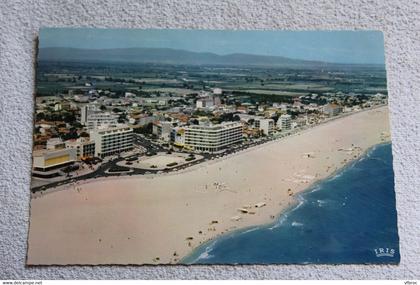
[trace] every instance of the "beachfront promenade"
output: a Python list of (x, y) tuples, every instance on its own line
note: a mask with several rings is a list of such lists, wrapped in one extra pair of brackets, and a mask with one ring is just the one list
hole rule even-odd
[[(301, 132), (317, 126), (323, 124), (351, 115), (369, 110), (383, 107), (385, 105), (377, 105), (370, 108), (358, 110), (354, 112), (342, 113), (338, 115), (324, 120), (317, 124), (307, 125), (290, 130), (276, 133), (273, 135), (268, 137), (264, 137), (258, 140), (243, 142), (232, 148), (229, 148), (222, 152), (214, 153), (208, 153), (202, 154), (201, 158), (184, 164), (178, 167), (161, 169), (152, 169), (148, 168), (142, 169), (138, 167), (129, 167), (130, 171), (117, 172), (113, 173), (108, 170), (122, 163), (125, 159), (119, 156), (100, 164), (99, 166), (95, 167), (95, 171), (62, 180), (55, 181), (47, 184), (43, 183), (40, 185), (35, 184), (31, 189), (32, 193), (51, 190), (55, 191), (57, 187), (70, 183), (74, 185), (78, 183), (95, 179), (115, 176), (119, 177), (124, 176), (147, 175), (154, 174), (162, 175), (176, 171), (182, 171), (200, 163), (225, 157), (262, 144), (276, 140), (279, 140), (292, 135), (298, 134)], [(152, 146), (159, 149), (161, 151), (165, 151), (164, 149), (156, 144), (150, 144), (152, 143), (144, 138), (136, 136), (136, 140), (140, 140), (141, 144)], [(34, 194), (38, 196), (42, 194)]]
[(319, 180), (327, 177), (361, 155), (373, 145), (389, 140), (389, 123), (387, 105), (341, 117), (268, 143), (252, 147), (228, 156), (194, 165), (184, 170), (163, 175), (140, 175), (123, 178), (102, 178), (81, 183), (77, 187), (68, 184), (59, 186), (56, 191), (32, 200), (28, 258), (28, 264), (85, 264), (176, 263), (200, 244), (221, 234), (249, 226), (271, 222), (283, 210), (292, 204), (294, 195)]

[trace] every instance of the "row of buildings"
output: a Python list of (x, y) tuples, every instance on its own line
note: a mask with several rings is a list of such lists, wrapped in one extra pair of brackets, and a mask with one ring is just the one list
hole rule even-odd
[[(256, 116), (242, 115), (240, 121), (232, 122), (223, 122), (219, 124), (212, 124), (206, 121), (197, 125), (174, 126), (173, 122), (161, 121), (153, 122), (153, 134), (160, 140), (171, 143), (176, 147), (199, 152), (217, 152), (222, 150), (226, 147), (233, 144), (240, 143), (247, 134), (249, 129), (255, 130), (255, 134), (268, 136), (272, 135), (276, 128), (274, 120)], [(279, 117), (277, 125), (277, 129), (286, 130), (290, 130), (292, 126), (290, 115), (285, 114)]]
[(184, 147), (190, 150), (202, 152), (218, 152), (222, 150), (226, 147), (233, 144), (240, 143), (243, 138), (243, 127), (241, 123), (235, 122), (225, 122), (220, 124), (203, 126), (197, 125), (191, 125), (184, 128)]
[(76, 162), (94, 158), (94, 157), (103, 158), (107, 156), (118, 154), (122, 152), (132, 150), (133, 148), (133, 129), (125, 125), (103, 125), (95, 129), (90, 131), (89, 137), (82, 137), (75, 139), (64, 141), (59, 138), (52, 138), (48, 140), (45, 149), (35, 150), (33, 153), (33, 174), (35, 177), (48, 178), (65, 175), (67, 170), (72, 170), (71, 168)]
[[(200, 92), (192, 101), (186, 97), (184, 99), (185, 105), (171, 104), (180, 98), (168, 97), (136, 98), (135, 94), (128, 93), (123, 99), (114, 99), (119, 102), (110, 101), (112, 111), (109, 111), (105, 102), (112, 99), (97, 100), (99, 102), (82, 103), (76, 98), (71, 102), (62, 99), (60, 103), (40, 102), (37, 111), (52, 109), (50, 113), (60, 113), (64, 111), (80, 112), (78, 132), (77, 138), (63, 140), (53, 136), (48, 136), (48, 130), (54, 122), (40, 120), (35, 124), (39, 126), (40, 136), (45, 139), (42, 143), (42, 148), (34, 150), (33, 157), (33, 175), (39, 177), (51, 177), (65, 175), (67, 170), (75, 166), (77, 162), (96, 157), (103, 158), (133, 149), (134, 145), (134, 128), (143, 127), (151, 124), (151, 132), (159, 142), (164, 142), (177, 148), (195, 152), (207, 152), (212, 153), (219, 152), (231, 145), (240, 143), (244, 138), (258, 137), (262, 135), (271, 136), (276, 130), (286, 131), (307, 124), (317, 123), (324, 118), (334, 116), (347, 111), (342, 103), (331, 102), (321, 105), (314, 103), (301, 102), (300, 98), (295, 98), (294, 103), (275, 103), (271, 105), (256, 105), (249, 103), (236, 104), (230, 100), (229, 96), (224, 96), (222, 102), (221, 97), (223, 93), (221, 89), (216, 88), (212, 93), (206, 92)], [(74, 125), (64, 122), (55, 122), (62, 127), (54, 126), (61, 133), (70, 130)], [(384, 101), (384, 96), (379, 94), (373, 98), (371, 103)], [(231, 114), (230, 120), (213, 120)], [(309, 98), (301, 98), (306, 100), (314, 100), (318, 98), (312, 94)], [(311, 116), (307, 114), (313, 112)]]

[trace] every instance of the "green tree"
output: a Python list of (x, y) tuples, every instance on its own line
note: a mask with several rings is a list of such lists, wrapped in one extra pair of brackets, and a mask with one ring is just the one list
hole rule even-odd
[(36, 115), (36, 121), (43, 120), (45, 119), (45, 114), (42, 112), (38, 113)]

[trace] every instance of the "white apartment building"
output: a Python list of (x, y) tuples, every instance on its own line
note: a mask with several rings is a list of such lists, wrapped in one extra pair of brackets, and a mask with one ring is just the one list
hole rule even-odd
[(62, 110), (62, 106), (61, 103), (56, 103), (54, 106), (54, 111), (61, 111)]
[(212, 108), (216, 106), (220, 106), (221, 105), (221, 101), (219, 96), (222, 92), (222, 90), (220, 88), (218, 91), (216, 87), (216, 93), (211, 94), (207, 92), (201, 92), (196, 102), (196, 107), (197, 109), (201, 109), (208, 108), (206, 109)]
[(86, 105), (81, 107), (80, 112), (81, 112), (80, 121), (81, 124), (85, 125), (87, 121), (88, 115), (93, 114), (91, 113), (99, 112), (100, 110), (97, 105), (92, 104), (88, 104)]
[(196, 151), (209, 152), (216, 152), (221, 150), (229, 145), (241, 142), (243, 137), (243, 128), (241, 123), (237, 122), (225, 122), (220, 124), (214, 125), (191, 125), (184, 128), (185, 132), (185, 147), (192, 150)]
[(255, 121), (254, 123), (257, 128), (259, 128), (259, 130), (263, 132), (264, 135), (270, 135), (273, 133), (274, 127), (274, 120), (272, 119), (265, 119), (258, 118), (260, 119), (255, 119)]
[(203, 98), (197, 99), (196, 104), (196, 108), (199, 109), (206, 108), (210, 108), (214, 106), (215, 105), (214, 102), (213, 97), (207, 97)]
[(97, 129), (103, 126), (110, 125), (116, 125), (118, 122), (118, 117), (120, 117), (116, 114), (114, 114), (107, 112), (103, 112), (105, 113), (94, 113), (87, 115), (87, 119), (85, 124), (88, 130), (92, 130)]
[(89, 158), (91, 158), (95, 156), (95, 142), (87, 138), (80, 138), (76, 140), (69, 140), (65, 142), (66, 149), (67, 148), (72, 148), (76, 149), (76, 155), (78, 160)]
[(117, 154), (122, 152), (131, 150), (133, 147), (133, 129), (125, 125), (122, 125), (114, 127), (102, 127), (98, 129), (91, 131), (90, 136), (91, 140), (95, 142), (95, 156), (102, 158), (111, 155)]
[(170, 140), (170, 136), (173, 126), (174, 125), (170, 122), (164, 121), (159, 121), (154, 123), (153, 122), (152, 133), (155, 135), (160, 139), (161, 139), (166, 142)]
[(290, 130), (292, 126), (292, 124), (291, 115), (285, 114), (284, 114), (279, 117), (277, 125), (279, 129), (284, 130)]

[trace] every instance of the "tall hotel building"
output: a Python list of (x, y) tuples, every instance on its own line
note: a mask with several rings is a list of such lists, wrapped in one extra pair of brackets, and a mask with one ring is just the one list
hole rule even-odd
[(215, 152), (219, 151), (228, 146), (232, 144), (238, 143), (242, 141), (243, 133), (243, 128), (241, 123), (237, 122), (225, 122), (225, 123), (214, 125), (191, 125), (184, 128), (185, 132), (185, 147), (192, 150), (196, 151), (209, 152)]
[(88, 104), (86, 105), (81, 107), (80, 112), (80, 120), (81, 124), (85, 125), (87, 121), (87, 119), (90, 114), (97, 113), (101, 110), (100, 109), (97, 105), (92, 104)]
[(290, 130), (291, 128), (291, 115), (286, 114), (282, 114), (284, 115), (281, 115), (278, 121), (278, 127), (282, 130)]
[(120, 153), (122, 152), (131, 150), (133, 147), (133, 129), (123, 125), (124, 126), (107, 127), (96, 129), (90, 132), (90, 137), (95, 143), (95, 156), (103, 158), (103, 157)]

